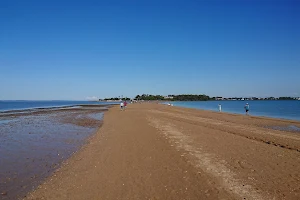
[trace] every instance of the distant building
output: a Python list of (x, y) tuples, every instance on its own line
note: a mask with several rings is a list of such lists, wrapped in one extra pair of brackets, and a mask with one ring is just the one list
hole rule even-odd
[(223, 100), (223, 97), (215, 97), (215, 100)]
[(168, 96), (164, 96), (164, 99), (173, 99), (174, 97), (169, 95)]

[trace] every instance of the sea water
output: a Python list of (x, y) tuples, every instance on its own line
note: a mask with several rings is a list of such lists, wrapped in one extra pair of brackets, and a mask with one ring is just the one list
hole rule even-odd
[(44, 108), (63, 107), (69, 106), (84, 105), (88, 105), (92, 104), (99, 105), (114, 104), (111, 102), (107, 102), (87, 101), (24, 101), (22, 100), (18, 101), (12, 100), (13, 101), (8, 101), (4, 100), (6, 101), (0, 101), (0, 112), (6, 111), (17, 110), (23, 110), (40, 108)]
[(218, 104), (221, 104), (222, 108), (222, 112), (234, 113), (241, 114), (245, 114), (244, 106), (247, 102), (250, 106), (250, 110), (249, 114), (256, 116), (265, 116), (267, 117), (278, 118), (296, 120), (300, 120), (300, 101), (294, 100), (277, 100), (269, 101), (264, 101), (184, 101), (178, 102), (180, 101), (170, 102), (175, 106), (183, 107), (200, 109), (207, 110), (218, 111)]

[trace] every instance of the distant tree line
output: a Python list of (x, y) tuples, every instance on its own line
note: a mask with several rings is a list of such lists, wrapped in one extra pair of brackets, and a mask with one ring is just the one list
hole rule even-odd
[(271, 97), (261, 98), (253, 97), (249, 99), (252, 100), (296, 100), (299, 98), (291, 97)]
[(258, 97), (244, 97), (246, 98), (240, 97), (230, 97), (228, 98), (224, 97), (226, 98), (220, 97), (213, 97), (213, 99), (218, 100), (226, 100), (224, 101), (231, 100), (297, 100), (300, 98), (298, 97), (264, 97), (266, 98)]
[[(271, 97), (261, 98), (253, 97), (247, 98), (237, 97), (229, 98), (215, 97), (211, 97), (207, 95), (203, 94), (198, 95), (190, 94), (171, 95), (165, 96), (159, 95), (145, 94), (141, 94), (143, 95), (138, 95), (133, 99), (139, 101), (139, 100), (150, 101), (164, 101), (162, 100), (169, 101), (199, 101), (218, 100), (298, 100), (298, 98), (292, 97)], [(116, 97), (112, 98), (105, 98), (104, 101), (130, 101), (131, 99), (127, 97), (122, 98), (120, 97)], [(98, 101), (102, 101), (101, 99)]]
[(135, 100), (143, 100), (147, 101), (154, 100), (163, 100), (165, 99), (164, 96), (158, 95), (151, 95), (147, 94), (143, 94), (141, 95), (137, 95), (135, 98)]
[(278, 100), (295, 100), (297, 98), (289, 97), (279, 97)]
[(189, 95), (184, 94), (182, 95), (174, 95), (173, 98), (174, 101), (203, 101), (214, 100), (214, 99), (209, 97), (209, 96), (203, 94), (201, 95), (195, 95), (187, 94)]
[(165, 97), (161, 95), (155, 95), (143, 94), (141, 95), (137, 95), (135, 98), (135, 100), (143, 100), (147, 101), (152, 100), (160, 100), (177, 101), (203, 101), (214, 100), (214, 98), (210, 98), (209, 96), (203, 94), (201, 95), (184, 94), (178, 95), (170, 95), (166, 97)]
[(130, 101), (131, 99), (127, 97), (123, 98), (113, 97), (115, 98), (105, 98), (104, 101), (122, 101), (120, 100), (125, 101)]

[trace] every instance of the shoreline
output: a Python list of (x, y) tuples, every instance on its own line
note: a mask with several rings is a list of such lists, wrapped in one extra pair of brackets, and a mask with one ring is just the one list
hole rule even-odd
[(100, 112), (101, 110), (106, 111), (109, 107), (113, 106), (113, 104), (103, 105), (94, 105), (90, 104), (92, 105), (78, 105), (72, 106), (52, 107), (48, 107), (34, 108), (19, 110), (0, 111), (0, 119), (2, 118), (11, 117), (24, 116), (36, 114), (48, 113), (55, 112), (74, 111), (82, 110), (87, 109), (98, 109)]
[[(34, 191), (28, 194), (26, 199), (97, 199), (101, 198), (110, 199), (126, 198), (133, 199), (157, 198), (162, 199), (180, 199), (184, 198), (195, 199), (265, 199), (276, 198), (298, 199), (300, 192), (297, 188), (300, 184), (300, 180), (289, 177), (300, 177), (299, 157), (300, 143), (300, 135), (297, 133), (266, 128), (263, 126), (270, 125), (285, 126), (291, 124), (300, 126), (300, 122), (287, 120), (281, 120), (263, 117), (250, 117), (237, 114), (219, 113), (188, 108), (172, 107), (157, 104), (145, 103), (143, 104), (130, 104), (125, 112), (120, 112), (118, 106), (113, 106), (104, 114), (103, 125), (89, 138), (87, 143), (68, 159), (59, 169)], [(293, 193), (288, 192), (292, 189)]]
[(0, 110), (0, 114), (13, 113), (23, 112), (40, 111), (47, 111), (65, 109), (69, 109), (74, 108), (74, 109), (78, 108), (91, 107), (107, 107), (115, 104), (77, 104), (75, 105), (71, 105), (53, 106), (48, 106), (38, 107), (34, 107), (19, 109), (18, 109)]

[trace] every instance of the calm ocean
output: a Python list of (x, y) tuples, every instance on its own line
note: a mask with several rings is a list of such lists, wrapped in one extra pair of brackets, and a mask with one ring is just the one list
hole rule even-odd
[(87, 105), (94, 104), (99, 105), (114, 104), (110, 102), (103, 102), (83, 101), (0, 101), (0, 112), (14, 110), (22, 110), (40, 108), (44, 108), (61, 107), (70, 106), (83, 105)]
[(277, 100), (275, 101), (199, 101), (189, 102), (191, 101), (183, 102), (170, 102), (175, 106), (200, 109), (207, 110), (218, 111), (218, 104), (222, 104), (222, 112), (235, 113), (240, 114), (244, 114), (244, 105), (249, 102), (250, 108), (250, 115), (259, 116), (263, 116), (275, 118), (279, 118), (296, 120), (300, 120), (300, 101), (295, 100), (290, 102), (289, 100), (283, 101)]

